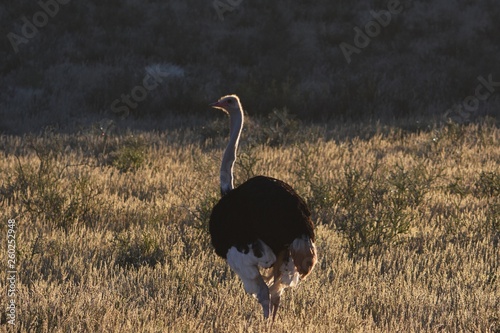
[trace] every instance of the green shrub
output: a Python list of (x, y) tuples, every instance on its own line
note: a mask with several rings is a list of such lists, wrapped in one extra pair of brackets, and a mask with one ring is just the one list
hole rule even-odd
[(131, 267), (136, 268), (146, 265), (153, 267), (157, 264), (165, 262), (165, 254), (164, 250), (160, 248), (158, 241), (151, 233), (144, 232), (139, 236), (133, 237), (134, 233), (128, 231), (117, 235), (115, 235), (114, 243), (116, 247), (117, 251), (115, 262), (118, 266), (129, 268)]
[(496, 172), (486, 172), (482, 171), (479, 176), (478, 180), (474, 183), (475, 194), (480, 197), (480, 196), (493, 197), (500, 197), (500, 174)]
[(380, 165), (376, 163), (370, 166), (370, 172), (366, 174), (348, 165), (344, 168), (343, 179), (335, 188), (336, 196), (335, 203), (336, 211), (333, 222), (334, 226), (344, 236), (347, 241), (349, 252), (351, 256), (357, 255), (370, 254), (371, 248), (377, 245), (389, 245), (399, 234), (404, 234), (408, 231), (410, 224), (409, 216), (406, 211), (409, 204), (405, 199), (407, 188), (403, 183), (396, 183), (392, 184), (376, 173)]
[(111, 160), (111, 164), (121, 172), (133, 172), (138, 170), (144, 163), (146, 159), (146, 145), (143, 140), (139, 139), (135, 137), (131, 137), (125, 141), (123, 145), (115, 152), (110, 154)]
[(96, 222), (99, 216), (99, 209), (102, 204), (97, 200), (98, 190), (96, 186), (85, 172), (72, 172), (72, 165), (63, 161), (60, 145), (49, 145), (36, 144), (32, 146), (39, 161), (38, 165), (31, 163), (23, 163), (18, 159), (17, 164), (14, 168), (9, 182), (1, 186), (0, 191), (5, 201), (13, 203), (17, 200), (20, 204), (20, 212), (27, 213), (30, 220), (35, 221), (39, 220), (45, 224), (62, 228), (66, 231), (77, 222), (81, 221), (86, 225), (91, 226)]

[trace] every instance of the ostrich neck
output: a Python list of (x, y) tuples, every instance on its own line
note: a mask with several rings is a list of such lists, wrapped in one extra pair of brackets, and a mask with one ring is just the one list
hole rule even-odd
[(220, 183), (222, 196), (226, 194), (234, 188), (233, 179), (233, 167), (236, 157), (240, 135), (242, 130), (243, 124), (243, 114), (241, 111), (236, 113), (230, 114), (230, 139), (223, 156), (220, 173)]

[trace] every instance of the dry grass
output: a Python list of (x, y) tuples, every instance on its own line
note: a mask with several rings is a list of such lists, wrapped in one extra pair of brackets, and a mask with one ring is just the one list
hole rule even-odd
[[(215, 121), (202, 129), (170, 131), (165, 133), (125, 133), (102, 136), (91, 132), (70, 136), (51, 134), (33, 137), (0, 137), (4, 153), (0, 162), (1, 232), (6, 233), (8, 218), (17, 220), (17, 332), (420, 332), (500, 332), (500, 281), (499, 276), (500, 206), (500, 130), (492, 125), (447, 126), (410, 134), (395, 129), (375, 128), (368, 138), (336, 139), (341, 129), (309, 127), (291, 120), (287, 126), (301, 128), (300, 134), (287, 133), (283, 123), (249, 122), (236, 172), (238, 184), (251, 174), (267, 174), (290, 182), (308, 201), (317, 220), (319, 263), (310, 278), (296, 290), (288, 290), (283, 297), (283, 307), (272, 329), (263, 319), (257, 302), (244, 293), (241, 282), (212, 251), (206, 226), (211, 207), (218, 197), (218, 165), (225, 139), (225, 121)], [(6, 318), (2, 313), (0, 330), (7, 329)], [(5, 249), (1, 253), (2, 263), (7, 261)], [(0, 279), (7, 280), (2, 269)]]

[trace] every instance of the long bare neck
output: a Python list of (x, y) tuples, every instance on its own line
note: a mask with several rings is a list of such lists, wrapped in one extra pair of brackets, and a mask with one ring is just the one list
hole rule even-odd
[(240, 135), (243, 127), (244, 117), (241, 108), (239, 112), (234, 112), (230, 114), (230, 139), (223, 156), (220, 172), (220, 182), (222, 196), (226, 194), (234, 188), (233, 178), (233, 168), (236, 157)]

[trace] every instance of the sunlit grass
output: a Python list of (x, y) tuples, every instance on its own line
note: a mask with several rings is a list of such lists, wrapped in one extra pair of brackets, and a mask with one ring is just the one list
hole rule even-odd
[[(248, 121), (236, 170), (237, 184), (253, 175), (264, 174), (289, 181), (310, 205), (317, 225), (318, 266), (308, 279), (297, 289), (285, 292), (282, 309), (271, 331), (275, 332), (499, 332), (500, 284), (499, 276), (500, 206), (500, 131), (493, 125), (444, 126), (413, 133), (387, 128), (369, 127), (362, 136), (355, 126), (341, 128), (305, 125), (281, 113), (270, 119)], [(263, 332), (271, 328), (262, 318), (257, 301), (245, 294), (240, 281), (212, 250), (206, 227), (211, 208), (218, 198), (218, 168), (227, 133), (224, 122), (216, 120), (203, 128), (156, 133), (151, 132), (67, 135), (51, 134), (27, 137), (1, 136), (4, 153), (0, 163), (1, 232), (6, 233), (8, 218), (17, 220), (17, 332), (89, 332), (93, 331), (182, 332)], [(6, 250), (1, 252), (2, 262), (6, 262)], [(1, 323), (6, 328), (6, 318), (2, 314)], [(5, 269), (0, 276), (5, 282)]]

